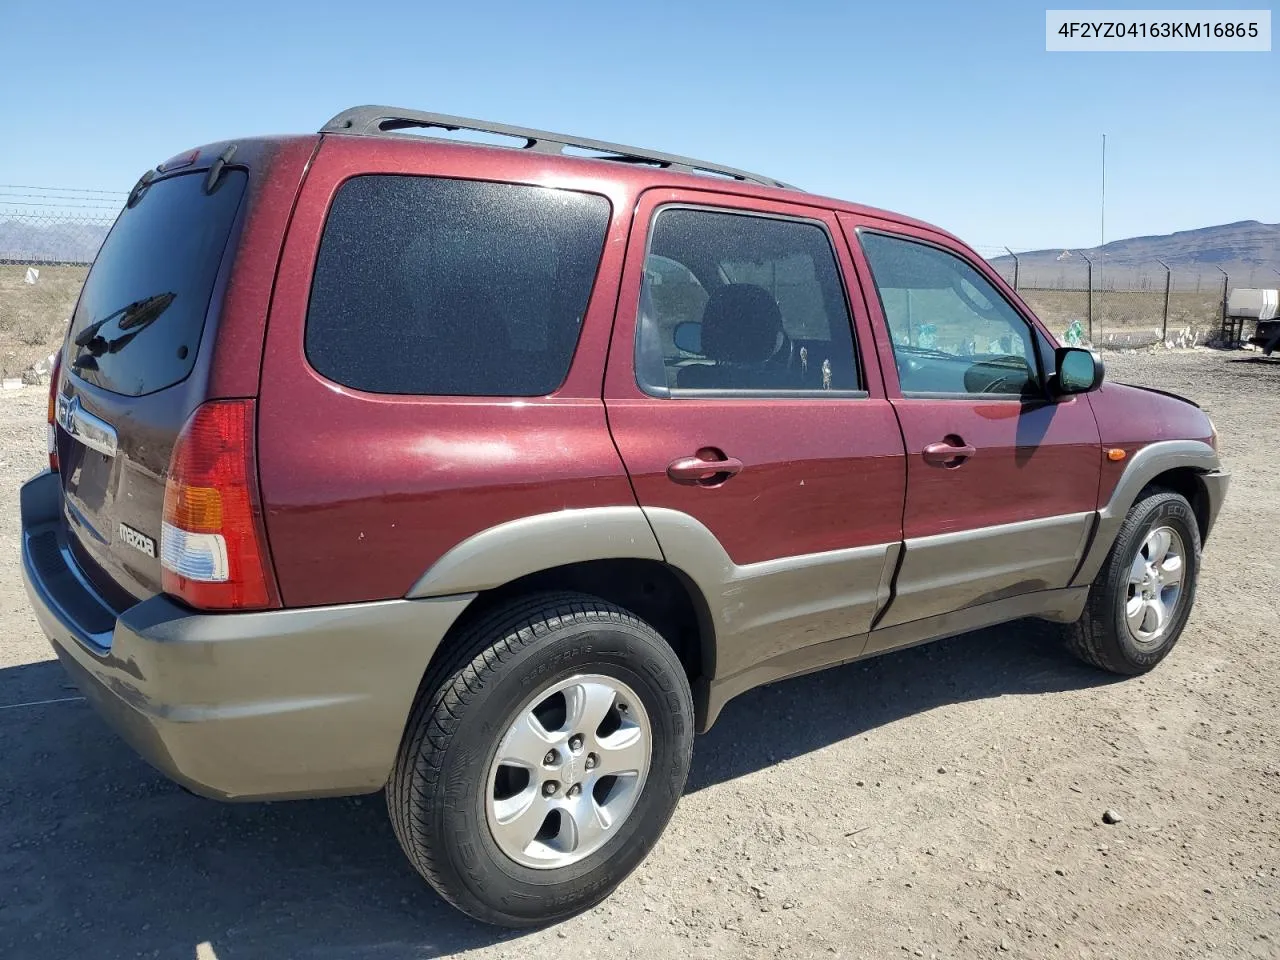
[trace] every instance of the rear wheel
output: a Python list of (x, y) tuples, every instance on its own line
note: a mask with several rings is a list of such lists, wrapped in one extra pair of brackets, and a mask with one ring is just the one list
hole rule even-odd
[(1109, 555), (1092, 586), (1086, 609), (1080, 620), (1068, 627), (1068, 643), (1073, 652), (1089, 663), (1117, 674), (1134, 675), (1149, 671), (1169, 653), (1181, 635), (1193, 603), (1200, 564), (1201, 542), (1194, 514), (1188, 502), (1179, 494), (1150, 488), (1142, 494), (1126, 516)]
[(685, 784), (692, 752), (693, 708), (688, 682), (678, 658), (659, 634), (629, 612), (588, 595), (556, 594), (525, 599), (483, 617), (460, 636), (452, 654), (429, 675), (410, 720), (386, 793), (394, 831), (411, 862), (444, 898), (477, 919), (512, 927), (537, 925), (570, 916), (601, 901), (641, 862), (666, 826)]

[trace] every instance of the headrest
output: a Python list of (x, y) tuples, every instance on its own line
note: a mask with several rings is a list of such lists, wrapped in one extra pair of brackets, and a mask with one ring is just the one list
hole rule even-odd
[(772, 295), (762, 287), (752, 284), (740, 283), (718, 287), (710, 296), (702, 314), (701, 344), (704, 357), (716, 362), (745, 363), (762, 363), (772, 357), (779, 345), (782, 323), (780, 310)]

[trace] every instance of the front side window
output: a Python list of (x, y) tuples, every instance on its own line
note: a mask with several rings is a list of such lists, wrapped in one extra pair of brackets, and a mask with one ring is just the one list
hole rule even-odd
[(567, 376), (601, 255), (610, 209), (604, 197), (561, 190), (512, 184), (407, 176), (373, 175), (350, 179), (340, 188), (329, 214), (318, 255), (306, 323), (305, 348), (315, 370), (337, 382), (369, 392), (408, 395), (539, 396), (554, 392)]
[(646, 391), (665, 395), (669, 390), (728, 392), (856, 391), (860, 388), (849, 315), (838, 269), (826, 229), (815, 223), (696, 208), (673, 207), (660, 210), (653, 223), (643, 276), (637, 334), (637, 379)]
[(860, 238), (878, 291), (894, 352), (903, 394), (1020, 396), (1038, 391), (1039, 381), (1033, 334), (1027, 323), (983, 276), (960, 257), (931, 245), (876, 233), (862, 233)]

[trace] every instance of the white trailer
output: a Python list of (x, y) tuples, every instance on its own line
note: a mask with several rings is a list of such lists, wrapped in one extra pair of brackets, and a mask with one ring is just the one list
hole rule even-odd
[(1273, 320), (1280, 316), (1280, 290), (1259, 288), (1236, 288), (1231, 291), (1227, 306), (1227, 314), (1228, 318), (1249, 319), (1257, 321)]

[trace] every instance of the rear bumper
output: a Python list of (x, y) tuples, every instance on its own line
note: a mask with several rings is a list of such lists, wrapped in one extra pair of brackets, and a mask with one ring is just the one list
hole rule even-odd
[(421, 678), (440, 640), (474, 595), (233, 614), (201, 614), (159, 595), (121, 612), (111, 611), (81, 576), (59, 540), (60, 488), (56, 474), (45, 473), (28, 482), (21, 490), (23, 577), (36, 617), (66, 669), (98, 712), (149, 762), (191, 791), (221, 799), (269, 799), (365, 793), (381, 789), (389, 773)]

